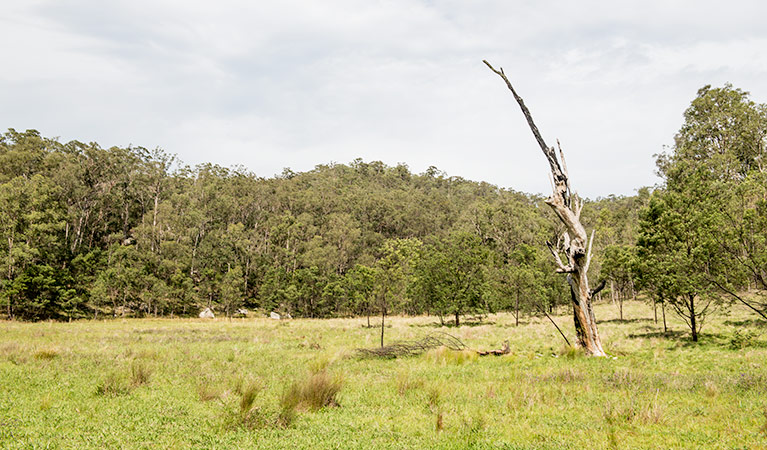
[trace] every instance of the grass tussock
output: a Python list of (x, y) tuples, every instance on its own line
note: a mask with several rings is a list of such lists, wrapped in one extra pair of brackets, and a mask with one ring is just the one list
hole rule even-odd
[(254, 402), (258, 394), (262, 388), (258, 383), (254, 382), (250, 382), (242, 389), (241, 396), (239, 404), (240, 414), (246, 414), (252, 410)]
[(396, 381), (397, 392), (402, 396), (411, 391), (418, 390), (424, 386), (424, 382), (422, 379), (413, 377), (409, 372), (404, 371), (400, 371), (397, 376)]
[(197, 391), (198, 397), (201, 401), (205, 402), (222, 399), (224, 395), (224, 389), (219, 385), (214, 383), (208, 378), (203, 378), (197, 382)]
[(659, 392), (657, 389), (654, 394), (648, 399), (639, 399), (633, 398), (628, 402), (611, 402), (607, 404), (603, 411), (603, 416), (609, 428), (622, 425), (636, 423), (647, 425), (659, 424), (663, 422), (665, 417), (666, 408), (659, 400)]
[(255, 404), (256, 399), (263, 388), (261, 384), (255, 381), (251, 381), (243, 385), (240, 395), (239, 406), (239, 412), (238, 417), (241, 424), (250, 429), (263, 427), (271, 423), (267, 417), (263, 412), (261, 407)]
[(624, 368), (620, 368), (605, 377), (604, 381), (606, 385), (616, 389), (623, 389), (634, 390), (640, 387), (645, 383), (646, 379), (645, 375), (635, 370)]
[(568, 367), (557, 371), (552, 373), (544, 374), (541, 379), (545, 382), (548, 381), (558, 383), (578, 383), (582, 382), (585, 378), (584, 374), (572, 368)]
[(118, 369), (110, 372), (96, 385), (96, 395), (100, 396), (115, 397), (128, 394), (134, 389), (138, 387), (149, 383), (152, 372), (151, 368), (141, 361), (134, 360), (128, 369)]
[(585, 358), (586, 354), (584, 348), (567, 345), (563, 345), (559, 352), (559, 356), (569, 359)]
[(59, 356), (59, 352), (54, 349), (41, 349), (36, 351), (33, 355), (34, 358), (38, 360), (51, 360), (56, 358)]
[(720, 394), (719, 393), (719, 389), (717, 385), (714, 381), (710, 380), (708, 380), (704, 382), (703, 387), (704, 393), (707, 397), (711, 398), (715, 397)]
[(128, 394), (133, 389), (123, 373), (114, 371), (107, 374), (98, 384), (96, 388), (96, 396), (115, 397)]
[(130, 373), (130, 382), (132, 386), (137, 387), (149, 383), (152, 372), (151, 368), (145, 363), (141, 361), (136, 360), (131, 364)]
[(231, 429), (241, 428), (254, 429), (262, 428), (274, 425), (276, 421), (272, 419), (256, 401), (263, 390), (263, 385), (257, 380), (244, 381), (238, 378), (234, 391), (238, 395), (234, 396), (235, 402), (225, 401), (230, 398), (231, 391), (224, 392), (218, 388), (210, 388), (211, 384), (206, 384), (207, 387), (202, 391), (206, 394), (204, 399), (202, 394), (200, 399), (205, 401), (217, 399), (221, 401), (226, 407), (224, 415), (224, 424), (226, 428)]
[(460, 365), (478, 360), (478, 356), (476, 352), (469, 350), (453, 350), (446, 347), (439, 347), (428, 351), (425, 355), (426, 359), (432, 363), (444, 366), (449, 365)]
[(340, 406), (337, 397), (343, 385), (343, 381), (340, 376), (331, 374), (326, 369), (315, 373), (311, 373), (305, 378), (294, 381), (285, 391), (280, 400), (280, 412), (277, 422), (284, 426), (290, 425), (295, 419), (298, 412), (307, 411), (316, 411), (323, 408)]

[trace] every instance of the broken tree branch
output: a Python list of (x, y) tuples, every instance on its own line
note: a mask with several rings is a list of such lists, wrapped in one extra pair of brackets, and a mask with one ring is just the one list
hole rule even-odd
[(547, 246), (554, 258), (554, 260), (557, 266), (556, 273), (570, 273), (574, 270), (571, 265), (565, 266), (562, 261), (557, 249), (556, 250), (550, 241), (546, 241)]
[(592, 257), (592, 247), (596, 229), (592, 230), (592, 231), (588, 246), (587, 257), (584, 270), (588, 271)]
[(595, 288), (590, 291), (590, 295), (592, 298), (602, 290), (603, 290), (606, 285), (606, 280), (602, 279), (596, 288)]
[(563, 338), (568, 346), (568, 347), (572, 347), (569, 341), (562, 331), (545, 310), (538, 305), (536, 303), (536, 305), (541, 312), (549, 319)]

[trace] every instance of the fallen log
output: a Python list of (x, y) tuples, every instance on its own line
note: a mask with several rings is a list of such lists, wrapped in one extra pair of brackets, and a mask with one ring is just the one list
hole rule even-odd
[(486, 355), (500, 356), (505, 355), (510, 353), (510, 348), (508, 339), (503, 344), (502, 348), (494, 350), (486, 351), (481, 351), (477, 350), (476, 353), (480, 356), (488, 356)]

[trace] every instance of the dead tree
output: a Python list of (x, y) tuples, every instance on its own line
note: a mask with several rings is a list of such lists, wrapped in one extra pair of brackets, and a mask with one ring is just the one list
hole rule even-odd
[[(546, 201), (565, 226), (566, 230), (555, 246), (549, 242), (546, 242), (557, 266), (556, 271), (567, 275), (567, 280), (571, 289), (571, 297), (578, 345), (592, 356), (606, 356), (601, 343), (592, 307), (592, 299), (604, 286), (604, 282), (594, 289), (590, 289), (587, 275), (591, 258), (591, 252), (594, 236), (593, 230), (590, 240), (580, 219), (583, 202), (571, 188), (564, 156), (558, 141), (559, 159), (555, 148), (547, 146), (522, 99), (517, 93), (501, 68), (497, 71), (488, 61), (482, 60), (492, 71), (501, 77), (519, 105), (533, 134), (550, 165), (553, 194)], [(565, 257), (567, 262), (562, 262), (562, 253)]]

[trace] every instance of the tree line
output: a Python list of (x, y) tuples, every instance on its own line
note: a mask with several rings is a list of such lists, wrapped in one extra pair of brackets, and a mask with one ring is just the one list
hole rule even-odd
[[(555, 242), (564, 232), (543, 198), (449, 175), (433, 167), (417, 175), (402, 163), (392, 167), (378, 161), (320, 165), (301, 174), (286, 168), (280, 176), (260, 177), (242, 167), (225, 168), (211, 163), (188, 167), (161, 149), (102, 147), (96, 143), (60, 142), (32, 130), (21, 132), (10, 129), (0, 137), (0, 306), (5, 317), (26, 320), (59, 320), (111, 316), (189, 316), (208, 306), (227, 316), (243, 308), (264, 312), (281, 311), (299, 317), (368, 316), (395, 314), (432, 314), (458, 325), (466, 317), (502, 310), (515, 312), (517, 319), (571, 303), (569, 288), (546, 249), (546, 241)], [(600, 295), (617, 303), (641, 294), (665, 313), (667, 306), (686, 320), (695, 340), (708, 312), (732, 302), (742, 303), (764, 318), (767, 309), (767, 188), (765, 152), (767, 108), (750, 100), (748, 93), (727, 85), (721, 88), (703, 87), (684, 114), (685, 120), (670, 151), (656, 158), (662, 185), (638, 189), (636, 195), (585, 200), (580, 220), (596, 233), (589, 277), (608, 283)]]
[[(552, 264), (541, 249), (557, 234), (540, 197), (450, 176), (433, 167), (418, 175), (402, 164), (392, 167), (377, 161), (322, 165), (301, 174), (285, 169), (281, 175), (263, 179), (241, 167), (226, 168), (211, 164), (187, 167), (160, 149), (101, 147), (97, 143), (59, 142), (32, 130), (20, 133), (12, 129), (0, 136), (0, 225), (3, 238), (0, 244), (0, 301), (6, 317), (30, 320), (83, 318), (122, 315), (193, 315), (206, 306), (230, 316), (241, 308), (284, 311), (295, 316), (322, 317), (387, 313), (432, 314), (459, 323), (461, 316), (501, 310), (528, 311), (567, 303), (566, 285), (552, 274)], [(595, 215), (603, 204), (624, 223), (615, 228), (616, 217), (594, 217), (614, 240), (631, 234), (619, 228), (630, 226), (629, 200), (611, 198), (594, 204)]]

